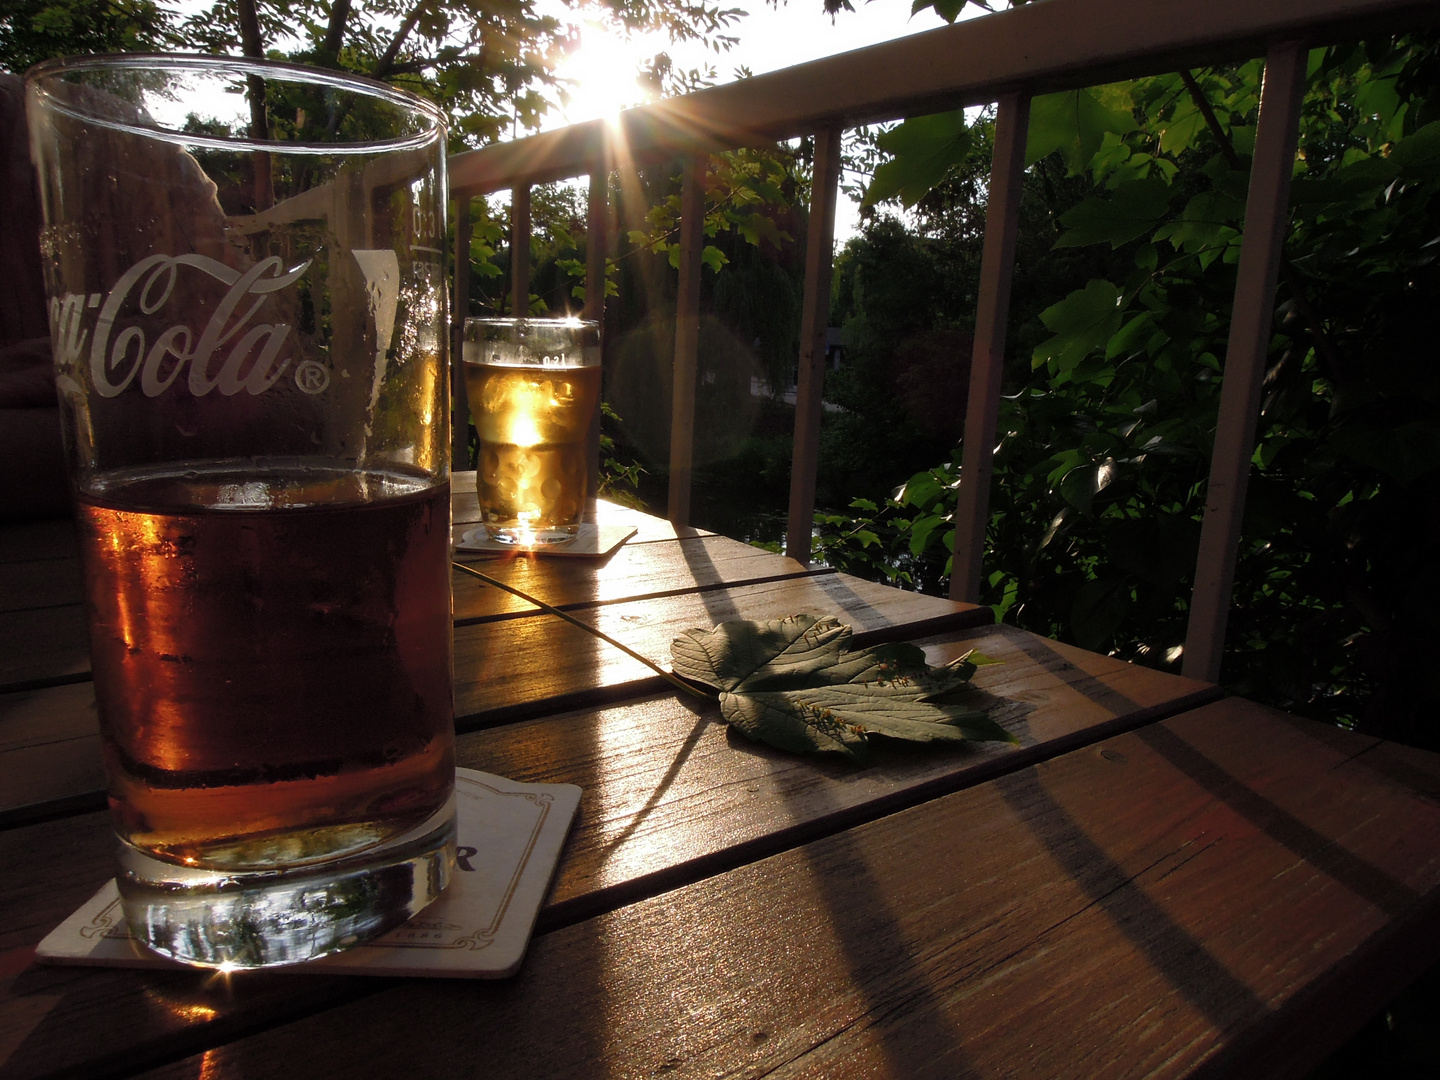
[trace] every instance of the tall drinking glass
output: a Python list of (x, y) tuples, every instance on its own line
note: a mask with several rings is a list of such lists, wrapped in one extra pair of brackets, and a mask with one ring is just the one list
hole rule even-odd
[(466, 319), (463, 352), (467, 395), (478, 436), (477, 488), (482, 521), (491, 540), (520, 547), (567, 543), (577, 535), (590, 495), (590, 442), (599, 436), (593, 424), (601, 393), (600, 331), (598, 322), (570, 319)]
[(214, 57), (118, 56), (51, 61), (27, 74), (27, 107), (44, 213), (42, 247), (63, 426), (78, 514), (95, 687), (119, 858), (118, 883), (131, 933), (151, 949), (189, 963), (227, 968), (290, 963), (339, 950), (402, 922), (441, 893), (454, 865), (454, 819), (444, 221), (444, 124), (432, 105), (374, 82), (285, 65)]

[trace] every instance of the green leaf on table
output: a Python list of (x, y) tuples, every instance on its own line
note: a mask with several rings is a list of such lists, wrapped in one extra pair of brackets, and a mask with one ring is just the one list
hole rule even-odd
[(872, 735), (922, 742), (1018, 741), (984, 713), (955, 700), (983, 658), (970, 654), (944, 667), (930, 668), (918, 646), (902, 643), (850, 650), (851, 628), (832, 619), (801, 614), (781, 621), (728, 621), (710, 631), (690, 630), (672, 642), (672, 666), (676, 675), (717, 689), (724, 718), (750, 738), (790, 751), (836, 751), (859, 761)]

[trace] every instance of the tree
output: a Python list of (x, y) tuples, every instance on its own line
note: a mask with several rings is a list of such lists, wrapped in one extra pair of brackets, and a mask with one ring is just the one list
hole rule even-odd
[(163, 47), (170, 42), (172, 15), (151, 0), (8, 0), (6, 18), (0, 25), (0, 68), (18, 74), (42, 60), (70, 53), (90, 53), (145, 50)]
[[(1217, 404), (1262, 68), (1258, 62), (1225, 69), (1185, 72), (1039, 98), (1032, 103), (1027, 196), (1042, 196), (1052, 209), (1039, 221), (1023, 213), (1014, 320), (988, 537), (986, 597), (1001, 617), (1039, 632), (1163, 668), (1179, 664)], [(1422, 745), (1440, 745), (1439, 704), (1425, 660), (1440, 642), (1440, 575), (1432, 555), (1440, 546), (1440, 376), (1433, 361), (1433, 298), (1440, 290), (1440, 265), (1426, 240), (1440, 231), (1440, 41), (1432, 33), (1312, 52), (1273, 345), (1222, 680), (1250, 696)], [(834, 563), (938, 584), (947, 566), (960, 458), (958, 449), (946, 464), (915, 474), (887, 503), (865, 496), (846, 514), (825, 514), (821, 548)], [(975, 161), (961, 138), (938, 186), (925, 124), (890, 135), (895, 165), (874, 181), (915, 205), (943, 209), (947, 186), (964, 182)], [(1074, 275), (1044, 307), (1032, 283), (1058, 270)]]
[[(534, 128), (546, 106), (546, 91), (555, 85), (554, 64), (575, 42), (572, 29), (554, 15), (542, 13), (534, 0), (218, 0), (208, 9), (183, 18), (147, 0), (17, 0), (18, 11), (0, 29), (0, 64), (16, 72), (41, 59), (63, 54), (164, 48), (281, 59), (339, 69), (395, 83), (437, 101), (448, 113), (453, 149), (481, 145), (509, 129)], [(675, 40), (703, 39), (725, 49), (735, 40), (725, 33), (744, 13), (708, 0), (605, 0), (601, 7), (612, 24), (622, 30), (663, 29)], [(254, 125), (264, 128), (269, 118), (258, 105)]]

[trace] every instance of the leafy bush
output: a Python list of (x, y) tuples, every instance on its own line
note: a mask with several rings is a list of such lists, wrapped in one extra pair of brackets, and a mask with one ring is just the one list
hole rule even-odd
[[(1179, 666), (1233, 296), (1262, 64), (1231, 69), (1173, 74), (1035, 99), (1032, 113), (1016, 299), (987, 539), (985, 598), (1006, 621), (1156, 667)], [(1416, 743), (1440, 745), (1439, 701), (1423, 660), (1440, 642), (1440, 365), (1436, 364), (1432, 310), (1440, 288), (1440, 53), (1433, 35), (1312, 52), (1286, 248), (1222, 680), (1251, 696)], [(945, 588), (960, 460), (958, 447), (945, 464), (920, 471), (887, 501), (863, 497), (845, 513), (819, 514), (816, 554), (838, 565), (939, 591)], [(973, 138), (957, 139), (947, 178), (915, 204), (923, 228), (977, 182), (976, 148), (987, 142), (989, 119), (980, 119)], [(884, 182), (913, 200), (903, 147), (917, 147), (915, 170), (935, 175), (935, 144), (890, 136), (898, 151)], [(1041, 308), (1033, 283), (1076, 271), (1060, 301)], [(1037, 222), (1034, 200), (1048, 201), (1054, 214)], [(864, 302), (853, 319), (874, 317)]]

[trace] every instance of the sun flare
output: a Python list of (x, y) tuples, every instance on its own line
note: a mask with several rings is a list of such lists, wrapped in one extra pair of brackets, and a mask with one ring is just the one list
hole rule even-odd
[(624, 109), (643, 102), (646, 95), (637, 79), (642, 63), (651, 53), (640, 40), (627, 40), (600, 23), (588, 21), (580, 25), (580, 47), (558, 67), (557, 74), (568, 86), (559, 110), (570, 124), (595, 119), (612, 120)]

